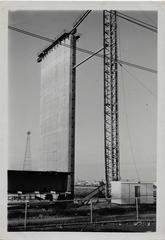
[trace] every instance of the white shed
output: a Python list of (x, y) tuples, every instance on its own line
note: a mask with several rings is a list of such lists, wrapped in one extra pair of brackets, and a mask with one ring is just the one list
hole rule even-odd
[(142, 182), (116, 181), (112, 181), (111, 184), (111, 197), (112, 195), (111, 201), (112, 203), (121, 204), (135, 204), (136, 198), (137, 197), (139, 203), (144, 204), (152, 204), (154, 203), (153, 190), (153, 183), (149, 182)]

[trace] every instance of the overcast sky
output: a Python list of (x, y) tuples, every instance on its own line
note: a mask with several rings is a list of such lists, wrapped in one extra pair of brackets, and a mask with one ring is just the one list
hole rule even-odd
[[(120, 123), (119, 127), (120, 131), (120, 157), (121, 175), (122, 179), (137, 180), (136, 166), (141, 180), (148, 181), (156, 181), (156, 133), (157, 75), (152, 73), (125, 66), (129, 73), (119, 67), (119, 111)], [(39, 152), (39, 111), (41, 66), (37, 61), (37, 53), (50, 44), (47, 42), (9, 30), (9, 169), (23, 169), (23, 164), (26, 140), (26, 133), (29, 129), (32, 133), (31, 138), (31, 149), (33, 165), (33, 169), (37, 170), (38, 166)], [(80, 179), (99, 180), (104, 178), (104, 152), (103, 119), (103, 58), (95, 57), (77, 68), (76, 111), (76, 155), (75, 159), (76, 169), (76, 176)], [(119, 59), (155, 69), (157, 68), (157, 36), (155, 33), (121, 19), (118, 19), (118, 53)], [(54, 38), (64, 29), (70, 29), (74, 20), (79, 16), (80, 12), (73, 11), (53, 12), (29, 11), (20, 12), (16, 11), (9, 14), (9, 25), (16, 27), (50, 38)], [(102, 34), (103, 30), (102, 13), (93, 11), (84, 21), (77, 30), (81, 35), (77, 45), (80, 47), (94, 51), (102, 47)], [(156, 12), (137, 12), (125, 12), (125, 14), (146, 22), (155, 26), (157, 25), (157, 17)], [(77, 63), (88, 55), (77, 51)]]

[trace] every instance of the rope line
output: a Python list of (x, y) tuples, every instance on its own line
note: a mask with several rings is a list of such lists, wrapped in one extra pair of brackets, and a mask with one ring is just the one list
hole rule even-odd
[(132, 79), (133, 79), (138, 83), (145, 89), (149, 92), (147, 93), (149, 93), (153, 96), (156, 97), (154, 93), (148, 88), (136, 77), (129, 71), (128, 70), (126, 67), (121, 64), (119, 64), (127, 73), (128, 74), (130, 75)]
[(135, 24), (147, 29), (156, 33), (157, 33), (157, 28), (151, 25), (144, 22), (128, 16), (124, 14), (118, 13), (117, 16), (123, 19)]
[[(131, 136), (129, 128), (128, 115), (127, 110), (126, 97), (126, 93), (125, 89), (124, 80), (122, 68), (121, 69), (121, 81), (122, 79), (121, 83), (123, 94), (123, 103), (125, 111), (123, 112), (125, 113), (126, 125), (128, 137), (130, 147), (132, 158), (131, 157), (134, 166), (135, 168), (137, 179), (139, 181), (140, 181), (140, 177), (137, 167), (136, 163), (135, 158), (133, 147)], [(119, 53), (121, 59), (121, 55), (120, 40), (120, 31), (118, 31), (119, 41)]]
[[(53, 43), (54, 41), (54, 39), (47, 38), (47, 37), (36, 34), (26, 31), (23, 29), (15, 28), (17, 27), (8, 26), (9, 29), (26, 35), (40, 39), (46, 41)], [(141, 70), (143, 70), (153, 73), (157, 73), (157, 71), (153, 69), (146, 67), (141, 66), (136, 64), (130, 63), (122, 60), (118, 60), (119, 65), (120, 63), (123, 64), (128, 65), (132, 67), (137, 68)], [(77, 47), (76, 46), (76, 50), (81, 52), (84, 53), (88, 54), (93, 55), (94, 53), (94, 51), (89, 50)], [(71, 48), (71, 46), (69, 44), (61, 43), (61, 45), (66, 47)], [(94, 55), (101, 58), (105, 57), (101, 54), (98, 53)]]
[(156, 31), (157, 29), (158, 28), (154, 26), (145, 22), (138, 19), (134, 18), (122, 13), (118, 12), (118, 14), (126, 17), (138, 22), (146, 25), (147, 26), (154, 28)]

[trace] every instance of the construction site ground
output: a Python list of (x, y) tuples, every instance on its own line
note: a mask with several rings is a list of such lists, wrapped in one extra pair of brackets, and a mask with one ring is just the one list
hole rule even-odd
[(138, 211), (138, 220), (137, 217), (136, 205), (124, 206), (120, 206), (114, 205), (100, 199), (95, 199), (92, 205), (92, 218), (91, 215), (91, 206), (90, 204), (79, 206), (69, 202), (53, 203), (38, 201), (34, 203), (30, 203), (27, 209), (26, 220), (25, 217), (25, 204), (20, 204), (9, 206), (8, 211), (8, 231), (91, 231), (96, 232), (100, 231), (111, 232), (137, 232), (156, 231), (156, 205), (144, 205), (139, 206)]

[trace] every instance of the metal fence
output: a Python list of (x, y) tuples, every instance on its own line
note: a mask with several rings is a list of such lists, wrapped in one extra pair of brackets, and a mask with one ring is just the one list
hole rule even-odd
[(21, 231), (19, 230), (29, 231), (34, 229), (39, 230), (43, 230), (52, 229), (55, 231), (68, 230), (66, 229), (75, 230), (79, 230), (86, 231), (86, 229), (94, 229), (91, 231), (95, 231), (95, 227), (97, 229), (107, 228), (108, 224), (112, 227), (115, 223), (116, 228), (122, 224), (130, 223), (136, 226), (146, 225), (146, 223), (151, 225), (155, 224), (156, 208), (154, 205), (142, 207), (138, 198), (135, 198), (135, 204), (130, 206), (126, 205), (121, 206), (111, 203), (110, 199), (100, 198), (93, 198), (86, 204), (81, 205), (79, 199), (74, 200), (57, 200), (53, 201), (47, 200), (40, 200), (34, 199), (34, 195), (31, 194), (22, 196), (20, 200), (19, 197), (16, 201), (16, 196), (11, 196), (14, 200), (9, 202), (8, 207), (8, 230), (11, 231)]

